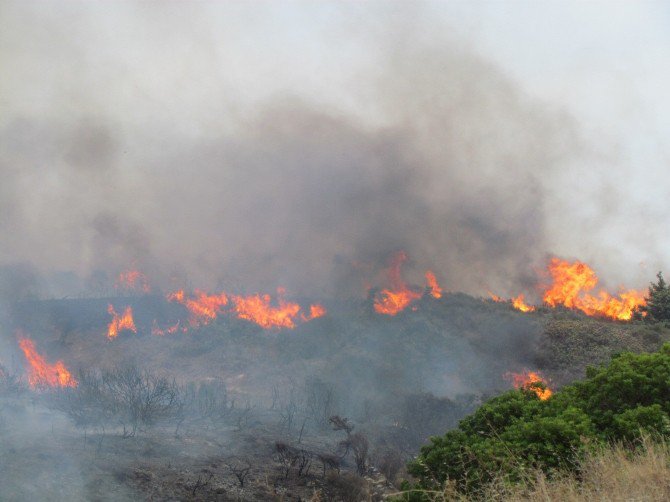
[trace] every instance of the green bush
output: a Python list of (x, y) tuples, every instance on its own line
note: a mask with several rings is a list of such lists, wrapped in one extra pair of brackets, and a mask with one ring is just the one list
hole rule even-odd
[(448, 483), (460, 491), (472, 493), (494, 478), (514, 482), (522, 481), (526, 474), (539, 469), (551, 476), (555, 472), (574, 471), (582, 455), (591, 448), (612, 441), (635, 442), (643, 430), (656, 435), (670, 436), (670, 344), (666, 344), (657, 353), (641, 354), (624, 353), (615, 356), (608, 365), (588, 369), (586, 379), (563, 388), (546, 401), (541, 401), (531, 389), (510, 391), (486, 402), (473, 414), (461, 421), (457, 429), (447, 432), (444, 436), (431, 438), (431, 443), (423, 447), (417, 459), (408, 465), (408, 471), (419, 480), (404, 497), (405, 500), (427, 500), (426, 490), (439, 490)]

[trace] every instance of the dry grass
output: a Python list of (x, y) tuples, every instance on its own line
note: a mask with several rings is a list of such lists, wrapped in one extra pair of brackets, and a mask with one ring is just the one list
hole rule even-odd
[[(581, 465), (581, 480), (574, 475), (550, 479), (539, 472), (524, 484), (511, 486), (502, 481), (489, 485), (480, 498), (489, 501), (530, 502), (590, 502), (594, 501), (629, 502), (666, 501), (670, 500), (670, 444), (646, 439), (638, 450), (633, 453), (622, 446), (616, 445), (593, 454), (584, 459)], [(452, 486), (446, 486), (444, 490), (429, 494), (430, 499), (436, 502), (457, 501), (465, 502), (471, 500), (456, 492)]]
[(618, 445), (590, 455), (582, 463), (582, 477), (581, 481), (574, 476), (551, 480), (540, 474), (524, 488), (502, 490), (498, 487), (487, 494), (487, 499), (513, 501), (563, 501), (570, 502), (603, 501), (670, 501), (670, 446), (665, 442), (654, 442), (645, 438), (640, 449), (633, 453)]

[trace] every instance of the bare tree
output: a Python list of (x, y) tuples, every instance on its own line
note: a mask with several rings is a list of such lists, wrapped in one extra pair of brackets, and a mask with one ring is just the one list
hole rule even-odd
[(240, 485), (240, 488), (243, 488), (245, 481), (251, 470), (251, 465), (249, 461), (245, 459), (241, 459), (237, 457), (231, 457), (228, 462), (224, 463), (226, 466), (237, 479)]
[(342, 451), (342, 457), (345, 457), (352, 450), (358, 473), (360, 475), (367, 473), (368, 463), (369, 442), (363, 433), (352, 433), (354, 427), (347, 418), (334, 415), (329, 418), (329, 422), (331, 423), (333, 430), (337, 431), (341, 430), (347, 434), (347, 438), (339, 443), (339, 446)]
[(336, 394), (334, 386), (317, 378), (307, 379), (305, 384), (306, 406), (308, 414), (319, 428), (324, 429), (328, 426), (329, 419), (334, 413), (336, 402)]
[(322, 453), (316, 455), (317, 460), (322, 463), (322, 477), (325, 478), (328, 469), (335, 469), (339, 474), (341, 463), (341, 458), (337, 455), (326, 453)]
[(281, 464), (284, 470), (284, 479), (288, 479), (290, 469), (294, 466), (297, 461), (297, 454), (296, 449), (287, 444), (283, 442), (276, 442), (275, 445), (275, 457), (277, 461)]

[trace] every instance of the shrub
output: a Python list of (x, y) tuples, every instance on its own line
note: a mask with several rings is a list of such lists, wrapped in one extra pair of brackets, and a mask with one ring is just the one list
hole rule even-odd
[(128, 366), (123, 368), (100, 372), (84, 371), (79, 372), (77, 387), (60, 389), (54, 396), (53, 405), (67, 414), (78, 427), (93, 427), (120, 426), (124, 437), (134, 436), (137, 432), (153, 425), (160, 420), (177, 417), (182, 408), (179, 389), (175, 382), (157, 376), (133, 366)]
[(670, 344), (666, 344), (657, 353), (641, 354), (624, 353), (613, 358), (609, 365), (589, 369), (585, 380), (564, 388), (545, 401), (540, 401), (534, 392), (527, 390), (511, 391), (488, 401), (473, 414), (461, 421), (457, 429), (447, 432), (444, 436), (432, 438), (430, 444), (423, 447), (417, 459), (408, 465), (408, 472), (418, 478), (418, 483), (404, 497), (408, 500), (426, 500), (425, 490), (439, 490), (449, 483), (461, 492), (474, 492), (494, 479), (515, 482), (527, 479), (528, 473), (538, 470), (551, 477), (554, 473), (575, 471), (582, 456), (596, 446), (614, 441), (632, 442), (640, 438), (641, 430), (662, 436), (670, 436)]

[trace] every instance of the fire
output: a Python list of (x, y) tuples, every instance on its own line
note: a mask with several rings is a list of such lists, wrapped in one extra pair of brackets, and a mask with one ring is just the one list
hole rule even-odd
[(30, 366), (28, 377), (29, 384), (32, 388), (53, 387), (77, 387), (77, 381), (71, 374), (61, 360), (51, 365), (47, 363), (43, 356), (39, 354), (36, 350), (34, 342), (28, 338), (20, 338), (19, 345), (24, 355)]
[(630, 320), (636, 308), (645, 304), (645, 292), (637, 290), (622, 291), (616, 298), (604, 290), (599, 290), (595, 296), (590, 293), (597, 285), (598, 279), (594, 271), (585, 263), (578, 261), (572, 263), (553, 257), (548, 266), (548, 270), (553, 282), (545, 291), (543, 295), (543, 301), (547, 304), (554, 307), (559, 305), (580, 310), (588, 315), (605, 317), (621, 320)]
[(183, 290), (168, 294), (167, 301), (174, 301), (182, 304), (186, 307), (190, 314), (189, 323), (194, 327), (208, 324), (215, 319), (229, 302), (228, 294), (224, 293), (211, 295), (199, 290), (195, 290), (193, 298), (187, 298)]
[[(276, 304), (272, 302), (271, 296), (266, 294), (257, 294), (248, 296), (227, 294), (223, 292), (219, 294), (208, 294), (197, 290), (192, 298), (187, 297), (183, 290), (172, 293), (167, 297), (169, 301), (173, 301), (183, 304), (188, 310), (190, 314), (189, 324), (193, 327), (208, 324), (222, 314), (229, 314), (253, 322), (266, 329), (279, 328), (294, 328), (298, 320), (305, 322), (326, 315), (326, 309), (318, 304), (310, 305), (309, 313), (301, 313), (302, 307), (298, 304), (284, 300), (284, 290), (280, 288), (278, 292)], [(156, 326), (156, 334), (163, 334)], [(180, 328), (176, 327), (175, 331)], [(182, 327), (182, 331), (186, 330)]]
[(122, 272), (119, 274), (114, 284), (114, 288), (128, 292), (137, 291), (145, 293), (149, 293), (151, 289), (147, 278), (144, 274), (137, 270), (133, 269), (128, 271)]
[[(419, 299), (422, 295), (419, 291), (409, 288), (402, 277), (401, 270), (402, 265), (408, 258), (405, 252), (401, 251), (394, 255), (387, 270), (388, 280), (391, 286), (389, 289), (382, 289), (378, 294), (374, 301), (374, 309), (377, 313), (389, 315), (395, 315), (403, 310), (414, 301)], [(429, 271), (426, 274), (426, 279), (431, 290), (430, 294), (435, 298), (440, 298), (442, 295), (442, 290), (437, 283), (434, 274)]]
[(425, 274), (426, 281), (431, 295), (432, 296), (437, 299), (441, 298), (443, 293), (442, 288), (440, 287), (434, 274), (432, 271), (428, 270)]
[(501, 297), (497, 295), (496, 295), (490, 291), (488, 291), (488, 294), (493, 301), (501, 303), (506, 301)]
[(300, 310), (300, 306), (296, 303), (288, 302), (283, 299), (284, 290), (279, 289), (277, 297), (277, 306), (272, 306), (270, 294), (268, 295), (234, 296), (232, 298), (234, 304), (233, 311), (236, 316), (241, 319), (245, 319), (253, 322), (264, 328), (295, 328), (295, 320)]
[(514, 308), (523, 312), (531, 312), (535, 310), (534, 306), (526, 304), (524, 300), (524, 294), (521, 294), (511, 300)]
[(109, 339), (116, 338), (121, 331), (125, 330), (129, 330), (137, 334), (137, 330), (133, 318), (132, 308), (128, 306), (124, 309), (123, 315), (119, 315), (115, 310), (112, 304), (108, 304), (108, 313), (112, 316), (112, 320), (109, 322), (107, 335)]
[(504, 377), (511, 381), (514, 387), (518, 389), (521, 388), (534, 392), (540, 400), (547, 400), (553, 393), (548, 386), (546, 381), (539, 372), (525, 371), (522, 373), (506, 373)]
[(326, 309), (322, 305), (318, 304), (311, 304), (310, 307), (310, 313), (306, 317), (303, 313), (302, 320), (305, 322), (324, 316), (326, 313)]
[[(173, 334), (179, 331), (181, 322), (177, 321), (176, 323), (164, 329), (160, 328), (156, 320), (154, 320), (152, 324), (151, 334), (157, 336), (163, 336), (167, 334)], [(186, 331), (186, 328), (181, 327), (181, 331)]]

